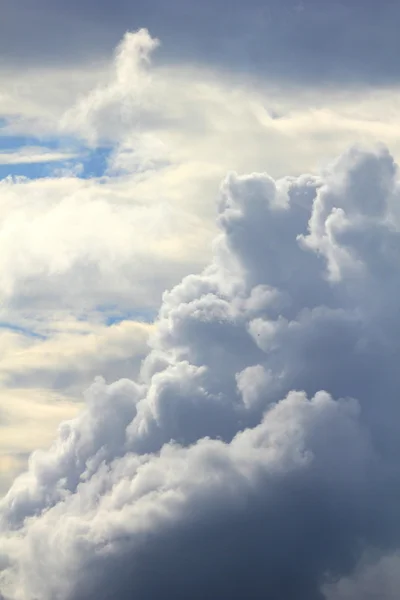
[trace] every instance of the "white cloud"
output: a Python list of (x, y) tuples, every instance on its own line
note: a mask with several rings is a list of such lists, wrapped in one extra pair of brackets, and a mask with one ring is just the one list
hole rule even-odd
[(15, 330), (0, 329), (0, 494), (6, 492), (16, 474), (25, 469), (28, 455), (35, 449), (48, 446), (59, 423), (75, 414), (81, 405), (82, 390), (89, 386), (94, 378), (102, 374), (110, 381), (123, 377), (138, 375), (141, 360), (147, 351), (147, 340), (152, 328), (149, 324), (126, 320), (110, 325), (104, 323), (104, 315), (87, 315), (83, 321), (65, 313), (50, 315), (46, 313), (41, 320), (36, 313), (34, 318), (16, 321), (21, 326)]
[(197, 217), (156, 197), (152, 203), (146, 203), (138, 198), (128, 185), (110, 181), (104, 185), (100, 182), (65, 178), (29, 181), (4, 180), (0, 184), (1, 192), (0, 215), (0, 249), (1, 259), (0, 294), (4, 303), (28, 309), (75, 307), (78, 311), (83, 307), (90, 309), (100, 305), (117, 304), (121, 309), (133, 306), (137, 309), (156, 305), (162, 291), (195, 264), (201, 265), (202, 259), (198, 255), (197, 246), (203, 247), (210, 233)]
[(163, 289), (171, 287), (185, 274), (201, 269), (208, 262), (210, 242), (214, 233), (214, 200), (220, 178), (230, 169), (240, 172), (267, 170), (274, 175), (311, 171), (355, 140), (370, 141), (378, 137), (397, 150), (399, 126), (393, 90), (379, 90), (372, 93), (337, 90), (273, 89), (261, 81), (248, 81), (233, 74), (212, 72), (189, 65), (152, 65), (150, 59), (158, 44), (144, 29), (135, 34), (127, 34), (116, 51), (113, 62), (60, 71), (46, 70), (0, 74), (5, 92), (0, 100), (0, 112), (7, 120), (4, 132), (45, 135), (75, 134), (91, 143), (105, 139), (112, 145), (108, 178), (85, 181), (76, 177), (81, 165), (55, 172), (55, 177), (32, 181), (3, 181), (2, 186), (0, 253), (0, 297), (7, 305), (22, 307), (91, 306), (95, 303), (157, 307)]
[[(79, 390), (93, 375), (103, 374), (88, 391), (83, 412), (61, 425), (52, 448), (32, 454), (27, 473), (16, 480), (1, 505), (0, 593), (11, 600), (78, 600), (91, 597), (162, 598), (167, 592), (177, 598), (269, 596), (313, 600), (365, 597), (359, 561), (365, 546), (389, 554), (398, 547), (399, 459), (397, 391), (399, 187), (394, 159), (384, 150), (351, 150), (327, 168), (327, 159), (356, 139), (368, 143), (378, 137), (398, 152), (399, 122), (392, 90), (366, 91), (281, 89), (188, 65), (165, 66), (148, 62), (158, 43), (145, 31), (125, 35), (112, 64), (72, 70), (1, 74), (0, 112), (8, 121), (5, 134), (74, 135), (93, 145), (106, 140), (112, 147), (107, 175), (99, 179), (79, 180), (73, 167), (41, 180), (7, 179), (0, 183), (0, 293), (2, 321), (28, 330), (0, 335), (1, 421), (0, 465), (9, 481), (33, 447), (46, 446), (58, 422), (75, 414)], [(174, 284), (191, 272), (164, 297), (155, 328), (126, 319), (107, 327), (106, 318), (115, 307), (122, 314), (151, 313)], [(219, 178), (231, 169), (251, 175), (230, 174), (223, 182), (217, 207), (219, 235), (215, 237), (214, 204)], [(150, 331), (152, 348), (139, 369)], [(340, 578), (340, 586), (322, 587), (334, 577)], [(322, 174), (302, 176), (322, 164)]]
[(40, 388), (31, 385), (28, 389), (15, 386), (12, 388), (0, 387), (0, 495), (6, 493), (16, 476), (26, 469), (28, 456), (35, 450), (48, 447), (57, 431), (59, 424), (62, 420), (71, 418), (82, 410), (82, 402), (80, 397), (75, 399), (53, 390)]
[(41, 147), (23, 147), (25, 148), (10, 152), (0, 151), (0, 164), (3, 165), (31, 164), (38, 163), (43, 163), (65, 161), (75, 159), (78, 155), (74, 153), (60, 152), (55, 151)]
[[(11, 332), (6, 330), (0, 331), (0, 380), (3, 386), (37, 385), (39, 383), (47, 388), (57, 387), (57, 381), (65, 393), (72, 389), (76, 394), (78, 385), (88, 385), (95, 376), (104, 373), (109, 377), (116, 378), (137, 372), (140, 361), (147, 352), (147, 338), (153, 327), (148, 324), (127, 320), (111, 325), (87, 321), (79, 322), (65, 314), (58, 317), (64, 321), (51, 321), (48, 314), (46, 320), (46, 337), (37, 337), (25, 333)], [(35, 326), (40, 330), (40, 326), (36, 321)]]
[(398, 157), (399, 121), (396, 87), (369, 88), (304, 86), (274, 83), (232, 72), (214, 71), (184, 62), (170, 66), (155, 59), (155, 65), (150, 62), (152, 57), (163, 56), (163, 47), (144, 30), (126, 34), (110, 63), (93, 63), (55, 69), (26, 68), (23, 72), (0, 71), (2, 94), (0, 98), (0, 114), (8, 121), (2, 131), (9, 133), (57, 135), (62, 131), (69, 134), (73, 133), (93, 141), (104, 138), (121, 145), (116, 158), (117, 164), (130, 170), (135, 168), (139, 145), (147, 159), (162, 158), (177, 169), (183, 162), (189, 170), (185, 179), (199, 177), (198, 167), (209, 172), (200, 174), (204, 180), (210, 175), (214, 182), (229, 169), (245, 172), (266, 169), (276, 177), (290, 172), (296, 174), (318, 168), (354, 142), (375, 142), (377, 138), (389, 145)]
[[(42, 89), (31, 87), (31, 75), (27, 73), (25, 94), (33, 105), (28, 109), (17, 94), (13, 105), (20, 115), (5, 128), (8, 133), (41, 126), (42, 119), (48, 119), (43, 132), (61, 133), (58, 124), (62, 120), (64, 133), (79, 135), (90, 143), (106, 139), (113, 147), (109, 163), (109, 177), (97, 180), (84, 181), (75, 177), (73, 167), (60, 178), (3, 183), (0, 293), (7, 302), (25, 305), (52, 303), (72, 305), (100, 303), (133, 302), (137, 306), (157, 305), (162, 290), (174, 284), (186, 273), (201, 268), (209, 259), (209, 245), (213, 234), (214, 204), (218, 182), (227, 170), (265, 170), (277, 174), (311, 170), (355, 139), (367, 141), (378, 136), (396, 149), (399, 126), (390, 101), (391, 90), (377, 92), (368, 99), (343, 90), (331, 94), (316, 89), (310, 109), (310, 93), (303, 90), (274, 90), (224, 74), (220, 76), (194, 67), (150, 65), (149, 59), (158, 44), (145, 30), (135, 34), (127, 34), (118, 49), (113, 64), (88, 70), (87, 82), (84, 70), (66, 73), (63, 86), (51, 71), (41, 75), (47, 88), (58, 91), (46, 101)], [(382, 106), (389, 118), (381, 122)]]
[[(371, 151), (352, 149), (317, 177), (305, 176), (274, 179), (264, 174), (241, 176), (232, 173), (224, 180), (218, 205), (220, 233), (213, 245), (213, 258), (202, 274), (188, 276), (165, 297), (150, 340), (151, 348), (135, 381), (124, 379), (109, 385), (98, 379), (87, 392), (85, 410), (74, 419), (62, 424), (52, 448), (32, 454), (28, 472), (16, 480), (1, 505), (2, 533), (2, 594), (12, 600), (107, 598), (223, 597), (228, 598), (258, 597), (362, 600), (366, 586), (357, 586), (357, 569), (365, 550), (391, 555), (400, 545), (399, 512), (398, 373), (397, 364), (399, 267), (397, 259), (400, 235), (398, 174), (391, 155), (381, 148)], [(392, 600), (386, 583), (381, 597)], [(341, 588), (330, 585), (342, 577)]]

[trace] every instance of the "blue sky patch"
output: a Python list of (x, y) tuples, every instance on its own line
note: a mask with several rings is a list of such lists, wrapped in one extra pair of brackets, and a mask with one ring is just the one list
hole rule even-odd
[[(68, 174), (86, 179), (91, 178), (97, 178), (103, 176), (107, 170), (109, 157), (112, 150), (111, 146), (89, 149), (83, 146), (75, 139), (66, 137), (60, 138), (39, 138), (31, 136), (19, 136), (1, 135), (1, 126), (5, 127), (5, 122), (1, 119), (0, 124), (0, 179), (10, 176), (16, 177), (21, 176), (33, 179), (64, 176)], [(51, 156), (51, 153), (60, 154), (61, 156)], [(49, 154), (47, 160), (45, 154)]]

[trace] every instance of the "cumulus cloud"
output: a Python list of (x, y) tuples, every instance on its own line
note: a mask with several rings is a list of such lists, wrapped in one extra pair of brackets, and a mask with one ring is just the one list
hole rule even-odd
[(222, 183), (218, 206), (219, 233), (214, 242), (212, 260), (201, 274), (187, 276), (165, 295), (137, 380), (125, 379), (109, 384), (98, 378), (87, 392), (84, 412), (61, 424), (52, 447), (31, 455), (28, 471), (16, 480), (1, 503), (1, 592), (6, 600), (75, 600), (97, 598), (220, 598), (267, 597), (279, 600), (361, 600), (371, 588), (384, 600), (392, 600), (398, 591), (395, 567), (399, 545), (400, 458), (397, 353), (399, 332), (397, 298), (400, 281), (398, 257), (400, 235), (398, 171), (392, 156), (383, 148), (369, 150), (351, 149), (317, 177), (305, 175), (274, 180), (264, 173), (241, 176), (231, 172)]
[[(108, 382), (125, 376), (134, 377), (138, 374), (141, 361), (148, 351), (147, 338), (152, 329), (151, 325), (127, 319), (111, 324), (105, 322), (104, 314), (99, 313), (96, 320), (94, 313), (79, 319), (65, 312), (55, 315), (46, 311), (40, 321), (36, 312), (33, 319), (16, 319), (17, 325), (2, 325), (0, 335), (0, 496), (5, 493), (17, 473), (26, 470), (28, 456), (35, 449), (48, 447), (61, 421), (72, 416), (81, 409), (82, 391), (101, 373)], [(6, 314), (10, 320), (10, 314), (6, 310)]]
[[(113, 152), (111, 167), (131, 173), (144, 168), (142, 163), (165, 167), (157, 180), (159, 193), (167, 195), (166, 188), (179, 178), (178, 189), (189, 181), (196, 181), (188, 193), (181, 193), (190, 202), (196, 193), (197, 209), (207, 195), (211, 196), (209, 187), (203, 194), (206, 178), (221, 178), (229, 168), (240, 171), (261, 170), (268, 166), (268, 171), (275, 176), (314, 170), (355, 141), (368, 142), (378, 139), (388, 143), (397, 157), (399, 150), (399, 125), (396, 84), (372, 88), (363, 86), (356, 88), (345, 82), (335, 88), (313, 84), (305, 86), (292, 80), (273, 83), (260, 73), (254, 77), (216, 66), (201, 66), (181, 52), (180, 62), (168, 61), (168, 48), (144, 29), (124, 35), (112, 58), (58, 66), (24, 66), (23, 70), (0, 67), (0, 113), (4, 121), (1, 131), (8, 134), (33, 135), (42, 138), (74, 134), (94, 144), (100, 140), (117, 145)], [(244, 143), (248, 149), (246, 153), (241, 152)]]
[(82, 397), (76, 399), (58, 390), (42, 387), (31, 382), (29, 388), (16, 385), (12, 387), (1, 386), (0, 391), (0, 492), (2, 497), (7, 491), (17, 475), (26, 470), (29, 456), (33, 451), (42, 448), (48, 448), (54, 438), (61, 421), (72, 418), (82, 409)]
[[(254, 597), (360, 600), (373, 579), (375, 594), (393, 600), (397, 589), (399, 458), (397, 391), (399, 184), (396, 163), (384, 148), (348, 151), (317, 176), (303, 174), (351, 140), (381, 138), (396, 146), (399, 128), (391, 89), (366, 96), (319, 90), (275, 90), (186, 65), (150, 64), (158, 42), (144, 30), (124, 36), (111, 65), (74, 71), (27, 73), (22, 80), (11, 74), (0, 101), (0, 111), (8, 118), (5, 133), (60, 133), (75, 134), (89, 145), (110, 144), (106, 176), (84, 180), (72, 166), (40, 181), (8, 178), (0, 183), (0, 319), (9, 324), (18, 313), (16, 330), (0, 334), (0, 381), (15, 390), (1, 389), (0, 468), (7, 473), (1, 484), (19, 470), (31, 448), (47, 446), (56, 424), (66, 417), (51, 448), (33, 453), (27, 473), (16, 479), (1, 504), (0, 593), (8, 600), (161, 597)], [(217, 180), (230, 166), (240, 172), (265, 168), (272, 173), (229, 174), (222, 183), (217, 206), (217, 233), (210, 256), (208, 244), (215, 231), (211, 218)], [(91, 377), (102, 373), (86, 394), (84, 410), (77, 416), (76, 391)], [(128, 320), (130, 315), (151, 315), (163, 297), (155, 328)], [(107, 327), (107, 316), (117, 306), (123, 322)], [(100, 323), (87, 322), (104, 310)], [(142, 360), (150, 332), (150, 353)]]

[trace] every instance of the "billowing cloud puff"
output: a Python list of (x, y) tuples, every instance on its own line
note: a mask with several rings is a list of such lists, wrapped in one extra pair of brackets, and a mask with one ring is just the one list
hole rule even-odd
[(127, 33), (115, 51), (113, 75), (108, 85), (96, 87), (74, 107), (64, 115), (63, 126), (67, 129), (72, 128), (84, 134), (95, 143), (99, 138), (112, 139), (119, 136), (138, 125), (138, 111), (140, 111), (142, 121), (144, 117), (145, 107), (144, 99), (149, 100), (147, 90), (151, 78), (150, 73), (146, 71), (145, 66), (149, 63), (151, 53), (159, 44), (158, 40), (151, 37), (147, 29), (141, 29), (133, 33)]
[(85, 412), (62, 425), (51, 449), (32, 454), (28, 471), (16, 480), (1, 504), (1, 592), (7, 600), (155, 599), (268, 598), (275, 600), (362, 600), (372, 571), (376, 595), (387, 600), (399, 596), (395, 568), (400, 541), (400, 446), (398, 433), (400, 374), (397, 363), (399, 328), (397, 297), (400, 286), (400, 191), (396, 166), (386, 149), (371, 151), (352, 149), (319, 176), (286, 177), (275, 181), (266, 174), (228, 175), (222, 185), (218, 207), (219, 234), (214, 243), (212, 263), (199, 275), (190, 275), (165, 295), (138, 381), (122, 380), (108, 386), (99, 378), (87, 392)]

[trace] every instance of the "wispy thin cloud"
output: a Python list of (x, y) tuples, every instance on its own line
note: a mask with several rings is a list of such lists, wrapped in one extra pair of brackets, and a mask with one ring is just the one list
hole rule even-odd
[(56, 151), (43, 147), (24, 147), (11, 151), (0, 151), (0, 165), (19, 165), (41, 163), (62, 162), (79, 158), (79, 154), (71, 152), (66, 152)]

